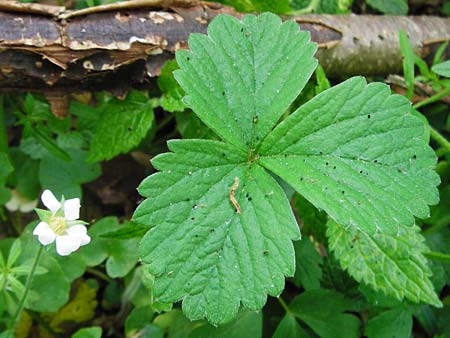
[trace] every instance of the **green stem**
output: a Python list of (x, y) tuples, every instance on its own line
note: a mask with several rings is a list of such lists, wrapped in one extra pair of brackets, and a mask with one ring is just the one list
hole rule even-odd
[(281, 297), (277, 297), (277, 298), (279, 302), (286, 312), (286, 313), (291, 314), (292, 314), (292, 312), (288, 305), (285, 302)]
[(11, 328), (12, 336), (14, 336), (16, 327), (18, 325), (20, 318), (22, 312), (25, 305), (25, 303), (34, 275), (36, 269), (38, 265), (43, 250), (43, 246), (39, 244), (39, 248), (34, 260), (30, 273), (26, 281), (24, 294), (23, 295), (20, 301), (16, 312), (11, 322)]
[(435, 129), (431, 126), (429, 126), (430, 135), (432, 139), (436, 141), (440, 146), (446, 150), (446, 152), (450, 152), (450, 142), (441, 134)]
[(93, 268), (89, 268), (85, 271), (100, 278), (109, 283), (110, 281), (111, 283), (112, 279), (104, 273), (100, 271)]
[(4, 99), (3, 95), (0, 95), (0, 152), (8, 153), (8, 141), (6, 125), (6, 121), (4, 107)]
[(450, 255), (448, 254), (443, 253), (439, 252), (434, 252), (433, 251), (425, 253), (425, 256), (432, 260), (438, 261), (443, 263), (450, 264)]
[(419, 102), (412, 106), (416, 109), (418, 109), (422, 107), (435, 102), (450, 94), (450, 87), (448, 87), (446, 88), (432, 96), (424, 100)]

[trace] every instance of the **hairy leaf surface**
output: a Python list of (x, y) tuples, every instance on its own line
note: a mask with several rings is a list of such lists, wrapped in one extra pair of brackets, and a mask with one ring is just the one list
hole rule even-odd
[[(170, 141), (169, 147), (172, 152), (160, 155), (153, 160), (153, 164), (160, 172), (149, 177), (139, 187), (140, 193), (147, 198), (137, 209), (134, 216), (136, 222), (152, 227), (143, 239), (141, 245), (141, 257), (149, 266), (150, 271), (156, 276), (154, 288), (155, 297), (162, 302), (174, 302), (183, 298), (183, 310), (190, 319), (198, 319), (206, 316), (212, 323), (221, 323), (231, 320), (236, 314), (241, 303), (248, 309), (257, 310), (265, 304), (267, 294), (278, 296), (284, 288), (284, 275), (294, 275), (294, 252), (291, 240), (299, 237), (299, 231), (285, 194), (275, 180), (258, 165), (248, 165), (244, 156), (233, 147), (217, 141), (201, 140)], [(231, 188), (236, 187), (234, 195), (242, 213), (237, 212), (236, 206), (231, 202), (230, 193)]]
[(318, 95), (286, 119), (264, 140), (260, 150), (260, 163), (281, 177), (318, 208), (324, 210), (337, 222), (347, 227), (355, 226), (371, 233), (378, 231), (395, 234), (401, 226), (414, 224), (414, 216), (425, 218), (429, 216), (428, 204), (437, 204), (439, 196), (436, 186), (440, 180), (434, 169), (436, 158), (434, 152), (423, 140), (425, 128), (421, 120), (410, 114), (410, 104), (405, 98), (398, 95), (391, 95), (388, 86), (378, 83), (367, 84), (363, 78), (355, 77)]
[(257, 17), (249, 15), (244, 17), (242, 22), (229, 16), (220, 15), (208, 26), (208, 35), (192, 34), (189, 39), (190, 51), (178, 51), (176, 57), (181, 69), (173, 73), (187, 94), (184, 100), (204, 122), (210, 128), (226, 141), (242, 148), (254, 147), (274, 126), (280, 117), (298, 95), (315, 69), (317, 62), (312, 56), (317, 48), (310, 42), (308, 33), (299, 31), (298, 25), (293, 22), (282, 23), (278, 17), (268, 14), (264, 14)]
[(400, 300), (407, 298), (414, 302), (426, 302), (438, 306), (442, 306), (429, 279), (431, 272), (427, 265), (427, 261), (423, 254), (428, 250), (424, 243), (424, 239), (418, 232), (418, 228), (408, 227), (400, 228), (398, 233), (394, 235), (380, 232), (372, 234), (353, 227), (347, 229), (330, 220), (327, 232), (330, 247), (338, 258), (343, 268), (347, 270), (351, 276), (360, 282), (365, 282), (375, 289)]

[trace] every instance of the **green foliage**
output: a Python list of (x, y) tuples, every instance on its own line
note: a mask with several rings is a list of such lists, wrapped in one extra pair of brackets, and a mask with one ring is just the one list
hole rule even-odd
[(435, 65), (432, 67), (432, 71), (441, 76), (449, 78), (450, 76), (450, 60)]
[[(164, 302), (183, 300), (183, 310), (189, 319), (206, 318), (214, 324), (228, 322), (235, 316), (240, 305), (251, 310), (258, 310), (266, 302), (266, 294), (278, 296), (284, 287), (284, 276), (293, 276), (294, 270), (292, 240), (299, 237), (298, 229), (280, 185), (268, 174), (267, 169), (279, 176), (316, 207), (325, 210), (331, 218), (344, 226), (347, 236), (355, 231), (401, 242), (395, 235), (414, 224), (414, 216), (424, 218), (429, 216), (428, 205), (437, 203), (439, 178), (434, 171), (436, 157), (424, 138), (426, 130), (422, 120), (410, 114), (410, 103), (401, 96), (391, 95), (388, 87), (378, 83), (368, 84), (361, 78), (353, 78), (320, 94), (305, 104), (274, 128), (277, 122), (305, 85), (317, 64), (312, 55), (315, 49), (304, 32), (298, 32), (297, 26), (290, 22), (283, 23), (270, 13), (258, 17), (247, 16), (240, 22), (228, 16), (219, 16), (209, 25), (208, 36), (193, 33), (189, 40), (190, 51), (179, 51), (176, 56), (180, 68), (174, 75), (186, 93), (184, 101), (210, 129), (224, 141), (198, 140), (169, 141), (168, 146), (171, 152), (157, 156), (151, 162), (159, 172), (146, 178), (138, 190), (147, 199), (135, 210), (134, 221), (151, 228), (140, 243), (141, 258), (155, 277), (154, 294), (157, 300)], [(395, 290), (398, 296), (440, 305), (427, 277), (429, 273), (425, 262), (420, 260), (420, 275), (411, 279), (424, 278), (419, 288), (408, 287), (404, 290)], [(316, 326), (316, 320), (302, 319), (321, 335), (333, 336), (340, 325), (347, 326), (350, 336), (357, 336), (359, 323), (353, 316), (343, 314), (335, 318), (335, 328), (324, 328), (329, 316), (324, 313), (323, 324)], [(316, 257), (311, 280), (300, 280), (310, 289), (318, 288), (320, 258)], [(344, 252), (338, 256), (353, 254), (346, 243), (339, 248)], [(363, 265), (362, 275), (369, 274), (372, 267)], [(385, 283), (394, 282), (397, 276), (388, 274)], [(328, 86), (319, 72), (321, 87)], [(414, 266), (416, 255), (406, 262)], [(409, 238), (416, 245), (420, 241)]]
[(81, 197), (81, 184), (91, 181), (98, 177), (101, 173), (99, 163), (89, 164), (87, 162), (87, 153), (84, 151), (76, 149), (67, 149), (68, 154), (70, 154), (71, 161), (66, 161), (58, 158), (49, 153), (42, 158), (39, 170), (39, 177), (41, 185), (53, 191), (56, 196), (60, 196), (64, 195), (66, 198)]
[(366, 0), (366, 3), (375, 9), (385, 14), (400, 15), (406, 15), (408, 12), (408, 2), (405, 0)]
[(118, 155), (129, 151), (140, 143), (145, 136), (152, 125), (154, 117), (153, 114), (153, 103), (148, 100), (147, 96), (139, 92), (132, 91), (128, 95), (126, 99), (122, 101), (115, 99), (111, 99), (100, 111), (100, 116), (93, 138), (88, 160), (91, 162), (102, 160), (108, 160)]
[(414, 302), (426, 302), (438, 306), (442, 306), (429, 279), (431, 273), (428, 267), (424, 254), (428, 250), (423, 242), (423, 238), (418, 232), (418, 228), (400, 227), (395, 235), (381, 232), (371, 233), (356, 227), (345, 228), (333, 222), (329, 221), (327, 234), (329, 238), (330, 247), (340, 261), (342, 266), (358, 281), (367, 283), (374, 288), (400, 300), (405, 297)]
[(279, 0), (275, 1), (269, 0), (219, 0), (218, 2), (234, 7), (237, 11), (244, 12), (271, 12), (279, 14), (284, 14), (290, 12), (290, 7), (289, 0)]
[(173, 71), (177, 70), (179, 68), (175, 60), (170, 60), (162, 67), (160, 76), (158, 78), (158, 85), (163, 93), (161, 97), (161, 107), (165, 110), (169, 112), (183, 112), (186, 106), (182, 101), (183, 95), (184, 97), (184, 92), (176, 81), (173, 75)]
[(353, 310), (353, 303), (342, 295), (332, 290), (320, 289), (316, 290), (306, 291), (297, 297), (290, 303), (289, 307), (294, 315), (312, 329), (315, 333), (324, 338), (346, 338), (359, 337), (360, 323), (359, 319), (353, 315), (344, 312)]
[(87, 328), (85, 328), (79, 329), (73, 336), (72, 334), (72, 338), (101, 338), (102, 334), (102, 328), (100, 327), (91, 327)]
[(13, 170), (12, 164), (11, 163), (7, 154), (5, 153), (0, 152), (0, 205), (4, 204), (8, 201), (10, 197), (10, 193), (8, 189), (4, 186), (9, 175)]
[(408, 311), (403, 308), (395, 308), (381, 313), (369, 319), (366, 327), (365, 334), (369, 338), (380, 338), (403, 337), (410, 337), (412, 329), (412, 314)]
[(323, 260), (316, 250), (313, 243), (309, 240), (305, 238), (303, 240), (294, 242), (294, 246), (296, 259), (296, 268), (294, 277), (294, 281), (297, 286), (302, 286), (306, 290), (316, 289), (320, 288), (320, 282), (322, 275), (321, 265)]
[(111, 278), (125, 277), (136, 264), (138, 257), (137, 246), (138, 248), (139, 238), (121, 239), (103, 237), (103, 235), (114, 231), (118, 231), (122, 228), (130, 224), (119, 224), (116, 217), (105, 217), (91, 226), (88, 231), (89, 236), (93, 239), (90, 245), (82, 247), (79, 252), (88, 266), (94, 266), (99, 264), (106, 260), (106, 272)]

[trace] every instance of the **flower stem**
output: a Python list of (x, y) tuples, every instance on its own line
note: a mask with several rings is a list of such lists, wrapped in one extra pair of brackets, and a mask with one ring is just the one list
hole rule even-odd
[(291, 314), (292, 312), (288, 305), (286, 303), (281, 297), (277, 297), (277, 298), (279, 302), (286, 312), (286, 313)]
[(441, 91), (430, 97), (413, 105), (414, 108), (417, 109), (427, 105), (438, 101), (444, 97), (450, 94), (450, 87), (446, 87), (448, 88), (445, 88)]
[(34, 275), (36, 269), (40, 260), (43, 249), (43, 245), (39, 245), (39, 248), (34, 260), (31, 270), (28, 276), (26, 281), (24, 294), (20, 300), (18, 307), (14, 316), (12, 319), (11, 324), (11, 330), (12, 336), (14, 336), (16, 327), (18, 325), (20, 318), (22, 312), (25, 305), (25, 303)]
[(446, 152), (450, 152), (450, 142), (441, 134), (435, 129), (434, 128), (430, 126), (429, 129), (431, 138), (437, 142), (440, 146), (446, 150)]

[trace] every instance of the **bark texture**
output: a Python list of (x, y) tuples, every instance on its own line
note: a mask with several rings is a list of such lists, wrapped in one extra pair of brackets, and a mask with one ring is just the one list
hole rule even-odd
[[(144, 85), (157, 75), (165, 61), (173, 57), (176, 50), (186, 48), (189, 34), (194, 32), (205, 33), (208, 24), (217, 14), (226, 13), (239, 17), (243, 15), (224, 5), (193, 0), (137, 0), (112, 4), (76, 11), (69, 11), (62, 7), (39, 5), (0, 0), (0, 91), (37, 91), (53, 97), (77, 91), (107, 90), (117, 95), (125, 93), (130, 87)], [(401, 70), (401, 55), (398, 42), (398, 32), (401, 28), (407, 33), (417, 54), (423, 57), (430, 55), (442, 42), (450, 40), (450, 19), (437, 17), (420, 17), (307, 15), (285, 18), (297, 21), (301, 29), (310, 31), (312, 39), (319, 44), (318, 58), (328, 75), (335, 77), (346, 77), (352, 75), (387, 75)]]

